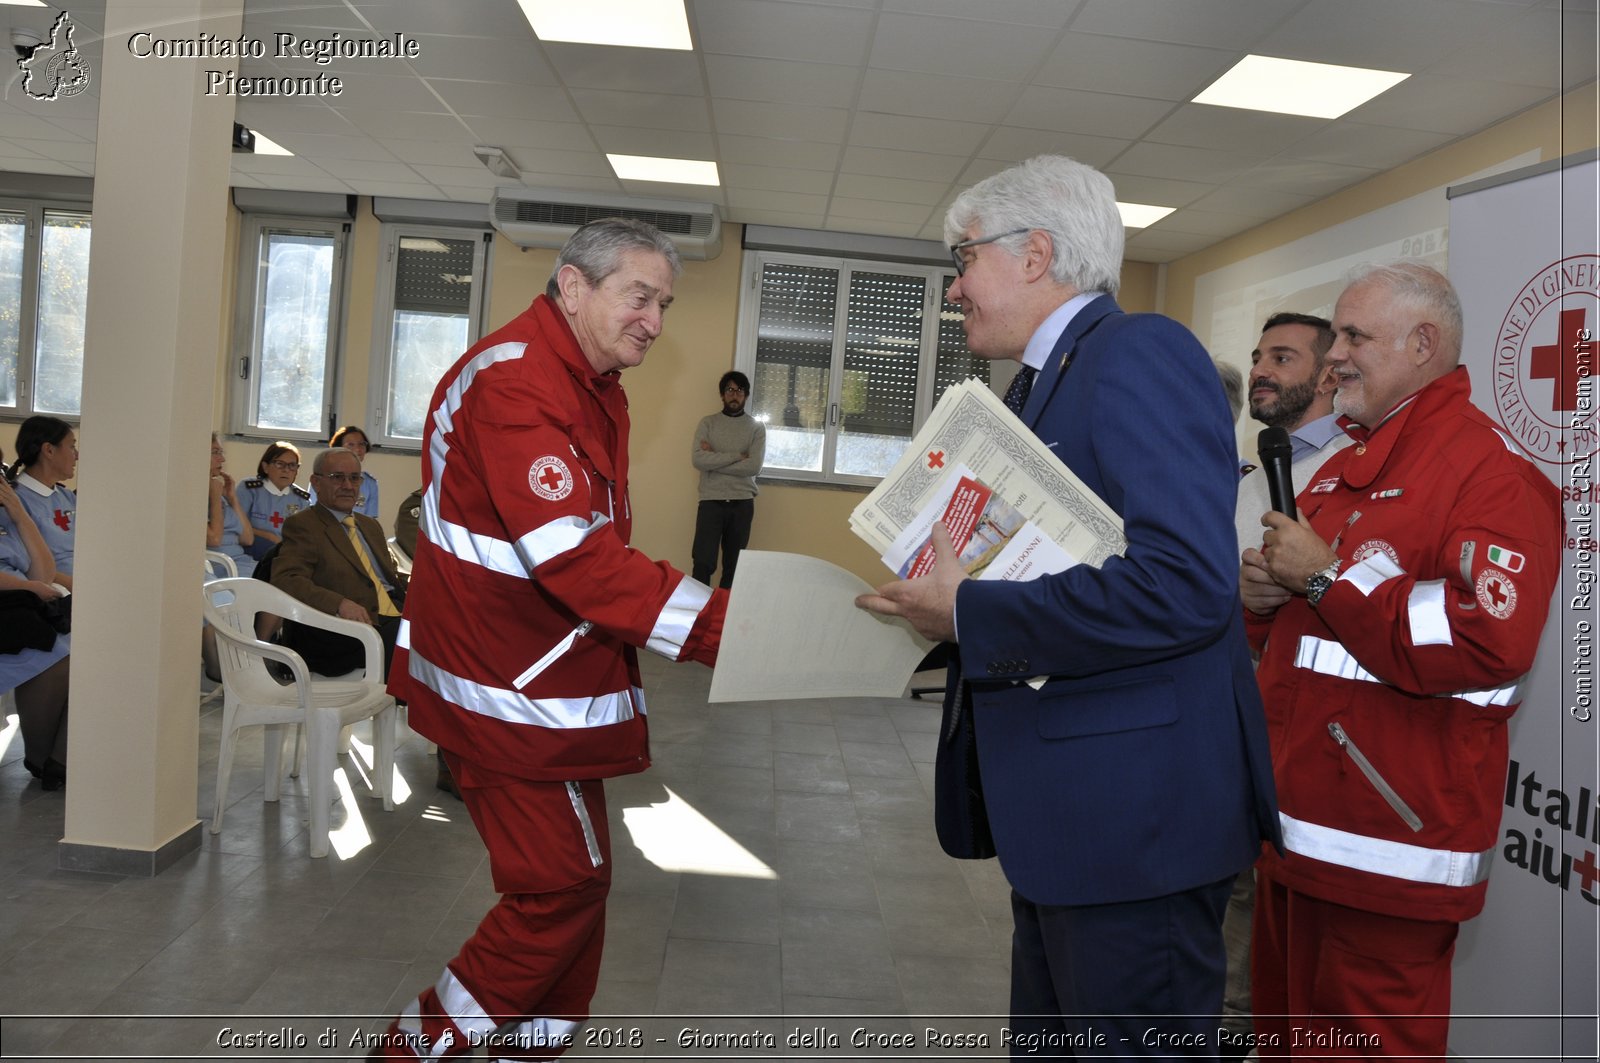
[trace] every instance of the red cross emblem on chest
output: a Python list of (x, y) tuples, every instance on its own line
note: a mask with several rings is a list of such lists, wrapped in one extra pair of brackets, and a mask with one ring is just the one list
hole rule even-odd
[(59, 527), (63, 531), (71, 531), (71, 514), (63, 511), (57, 507), (54, 511), (52, 523)]
[(280, 528), (284, 521), (284, 518), (282, 514), (278, 512), (274, 512), (269, 519), (269, 523), (271, 523), (275, 529)]

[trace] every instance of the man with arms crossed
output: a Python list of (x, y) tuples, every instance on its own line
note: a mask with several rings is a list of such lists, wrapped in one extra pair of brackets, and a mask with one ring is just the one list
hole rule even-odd
[(1497, 837), (1508, 756), (1507, 721), (1520, 703), (1519, 680), (1530, 670), (1558, 573), (1561, 514), (1557, 489), (1469, 402), (1470, 382), (1459, 360), (1463, 320), (1450, 281), (1418, 262), (1359, 270), (1339, 298), (1332, 322), (1338, 338), (1328, 357), (1338, 386), (1333, 405), (1354, 444), (1334, 454), (1298, 493), (1299, 522), (1269, 511), (1263, 550), (1245, 550), (1240, 579), (1251, 641), (1263, 653), (1258, 673), (1272, 737), (1284, 846), (1258, 863), (1253, 978), (1260, 1054), (1444, 1057), (1450, 1008), (1450, 966), (1459, 923), (1481, 911)]
[(611, 868), (603, 778), (645, 770), (650, 760), (636, 646), (676, 659), (715, 662), (727, 597), (630, 548), (631, 513), (627, 491), (629, 419), (618, 373), (641, 363), (661, 329), (680, 263), (671, 241), (644, 223), (609, 218), (580, 228), (561, 251), (545, 293), (520, 316), (476, 345), (440, 380), (426, 420), (420, 534), (390, 690), (408, 703), (411, 726), (440, 745), (487, 850), (499, 901), (439, 977), (394, 1023), (374, 1059), (453, 1058), (492, 1035), (489, 1058), (552, 1058), (564, 1050), (587, 1014), (599, 967)]
[[(1232, 518), (1238, 477), (1232, 423), (1210, 358), (1191, 334), (1168, 318), (1123, 314), (1116, 302), (1124, 232), (1109, 179), (1064, 157), (1040, 156), (987, 179), (959, 196), (945, 218), (958, 275), (947, 296), (962, 308), (968, 347), (982, 357), (1023, 362), (1008, 398), (1026, 424), (1125, 522), (1126, 555), (1024, 583), (966, 580), (941, 524), (934, 530), (938, 562), (928, 576), (889, 584), (859, 600), (866, 609), (907, 617), (925, 636), (954, 643), (936, 780), (936, 825), (946, 850), (958, 856), (998, 855), (1013, 890), (1012, 1055), (1070, 1055), (1105, 1035), (1117, 1053), (1212, 1055), (1224, 983), (1223, 912), (1232, 883), (1277, 829), (1264, 724), (1234, 593)], [(949, 736), (963, 734), (965, 713), (975, 729), (976, 767), (967, 764)], [(986, 813), (970, 800), (979, 771)]]
[(718, 382), (723, 409), (702, 419), (696, 428), (691, 461), (700, 474), (696, 526), (692, 547), (693, 577), (706, 584), (717, 567), (719, 547), (721, 552), (720, 588), (731, 588), (739, 553), (747, 546), (753, 521), (754, 499), (758, 491), (755, 479), (763, 466), (765, 442), (765, 426), (747, 413), (750, 384), (744, 373), (729, 370)]

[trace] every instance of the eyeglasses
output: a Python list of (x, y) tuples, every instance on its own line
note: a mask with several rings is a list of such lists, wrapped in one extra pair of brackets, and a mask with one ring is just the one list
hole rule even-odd
[(952, 259), (957, 276), (964, 276), (967, 263), (960, 252), (965, 249), (995, 242), (1008, 237), (1034, 231), (1029, 228), (1022, 228), (986, 237), (976, 238), (949, 245)]
[(730, 384), (722, 389), (722, 394), (746, 394), (745, 390), (739, 386)]
[(320, 474), (321, 478), (335, 484), (345, 484), (356, 485), (360, 483), (362, 479), (362, 474), (358, 472), (353, 474), (337, 473)]
[(267, 464), (282, 471), (295, 472), (300, 468), (300, 464), (274, 460)]

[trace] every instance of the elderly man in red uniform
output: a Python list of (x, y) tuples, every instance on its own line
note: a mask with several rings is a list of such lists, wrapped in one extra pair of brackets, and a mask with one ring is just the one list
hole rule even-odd
[(1508, 755), (1507, 722), (1521, 700), (1519, 682), (1531, 668), (1558, 574), (1561, 515), (1557, 490), (1470, 402), (1468, 372), (1458, 365), (1462, 328), (1460, 305), (1448, 280), (1423, 264), (1407, 262), (1360, 271), (1340, 296), (1332, 320), (1338, 339), (1327, 357), (1338, 383), (1334, 406), (1354, 444), (1337, 452), (1304, 485), (1297, 499), (1301, 520), (1269, 511), (1263, 551), (1244, 551), (1241, 587), (1252, 644), (1264, 654), (1258, 671), (1272, 742), (1285, 852), (1264, 852), (1259, 865), (1253, 977), (1260, 1056), (1445, 1056), (1449, 1022), (1451, 961), (1459, 924), (1482, 911), (1497, 834)]
[(672, 243), (647, 224), (613, 219), (585, 225), (562, 248), (546, 292), (521, 315), (474, 346), (444, 375), (433, 396), (425, 431), (420, 532), (390, 688), (409, 704), (411, 725), (440, 746), (487, 848), (499, 901), (432, 986), (397, 1019), (374, 1058), (449, 1058), (488, 1040), (490, 1059), (550, 1059), (565, 1049), (584, 1018), (596, 983), (611, 870), (603, 779), (649, 766), (645, 707), (635, 648), (642, 646), (674, 660), (714, 664), (727, 596), (629, 548), (628, 415), (619, 372), (640, 364), (661, 329), (680, 262)]

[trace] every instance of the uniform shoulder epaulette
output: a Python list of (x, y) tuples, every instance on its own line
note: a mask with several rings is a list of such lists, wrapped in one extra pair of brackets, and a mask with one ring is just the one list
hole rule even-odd
[(254, 477), (242, 481), (238, 486), (254, 489), (261, 488), (264, 484), (264, 479), (260, 477)]
[(310, 491), (296, 484), (291, 484), (290, 489), (292, 493), (303, 500), (310, 500)]

